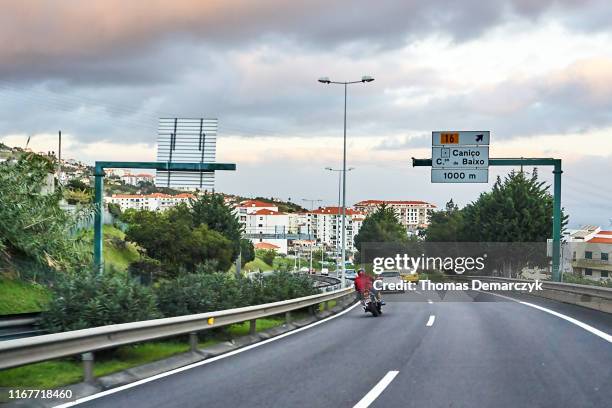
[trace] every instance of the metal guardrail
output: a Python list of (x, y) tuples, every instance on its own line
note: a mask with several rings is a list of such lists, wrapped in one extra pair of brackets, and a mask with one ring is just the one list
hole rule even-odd
[[(542, 281), (542, 291), (532, 292), (529, 294), (567, 303), (574, 304), (608, 313), (612, 313), (612, 288), (596, 286), (546, 281)], [(533, 280), (517, 279), (499, 277), (479, 276), (454, 276), (455, 279), (477, 279), (482, 281), (497, 282), (533, 282)]]
[(323, 275), (317, 275), (311, 274), (313, 275), (306, 275), (313, 279), (315, 282), (319, 282), (318, 288), (328, 291), (333, 290), (337, 290), (341, 288), (341, 280), (337, 278)]
[(30, 313), (25, 313), (5, 315), (0, 315), (0, 341), (3, 341), (32, 336), (40, 335), (46, 332), (39, 327), (40, 316), (40, 312), (34, 312)]
[[(242, 322), (250, 321), (250, 332), (254, 335), (256, 319), (285, 313), (287, 322), (291, 322), (291, 312), (323, 303), (326, 310), (328, 301), (342, 298), (352, 293), (352, 289), (347, 288), (331, 292), (278, 302), (199, 314), (119, 324), (6, 341), (0, 343), (0, 369), (3, 369), (75, 355), (83, 354), (84, 360), (91, 359), (91, 352), (129, 344), (154, 340), (185, 334), (189, 334), (193, 352), (197, 346), (197, 332)], [(88, 379), (87, 368), (85, 378)]]

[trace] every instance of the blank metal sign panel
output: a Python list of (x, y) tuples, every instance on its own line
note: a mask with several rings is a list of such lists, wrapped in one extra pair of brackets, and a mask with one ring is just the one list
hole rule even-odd
[[(188, 163), (214, 163), (216, 158), (216, 141), (218, 126), (218, 119), (192, 118), (160, 118), (158, 128), (157, 151), (157, 162)], [(214, 172), (182, 172), (157, 170), (155, 186), (164, 187), (209, 190), (214, 189)]]

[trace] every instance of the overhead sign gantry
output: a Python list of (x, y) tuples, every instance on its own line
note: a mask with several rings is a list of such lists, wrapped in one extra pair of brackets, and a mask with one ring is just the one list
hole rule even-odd
[[(439, 132), (432, 132), (432, 159), (412, 159), (413, 167), (420, 166), (432, 166), (432, 183), (463, 183), (488, 182), (488, 166), (553, 166), (554, 184), (553, 204), (552, 281), (561, 281), (560, 268), (561, 208), (561, 184), (562, 164), (561, 159), (549, 158), (489, 158), (488, 153), (490, 138), (490, 131), (443, 131)], [(463, 161), (467, 152), (472, 152), (472, 157), (483, 161), (473, 165)], [(478, 172), (486, 172), (486, 179), (482, 182), (482, 176)], [(454, 174), (446, 176), (450, 171)], [(481, 148), (486, 147), (486, 153)], [(475, 157), (477, 152), (481, 153)]]

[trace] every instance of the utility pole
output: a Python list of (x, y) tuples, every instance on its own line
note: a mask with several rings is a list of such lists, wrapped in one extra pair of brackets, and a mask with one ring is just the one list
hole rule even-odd
[[(311, 234), (311, 226), (312, 222), (309, 222), (308, 227), (308, 232), (310, 243), (310, 248), (309, 273), (312, 273), (313, 269), (313, 242)], [(314, 204), (317, 202), (321, 202), (323, 200), (319, 199), (305, 199), (304, 197), (303, 201), (311, 203), (310, 204), (310, 210), (312, 214), (312, 212), (314, 208)]]
[(61, 181), (61, 166), (62, 148), (62, 133), (59, 129), (58, 140), (58, 185)]
[(346, 225), (346, 174), (347, 170), (346, 166), (347, 152), (347, 144), (346, 140), (347, 130), (347, 88), (349, 84), (366, 83), (374, 81), (374, 79), (370, 76), (362, 76), (362, 79), (358, 81), (332, 81), (327, 77), (319, 78), (318, 82), (325, 84), (330, 84), (343, 85), (344, 89), (344, 115), (343, 138), (343, 155), (342, 178), (342, 241), (341, 256), (342, 260), (341, 275), (342, 287), (346, 287), (346, 280), (345, 273), (346, 266), (345, 262), (346, 258), (346, 235), (345, 231)]

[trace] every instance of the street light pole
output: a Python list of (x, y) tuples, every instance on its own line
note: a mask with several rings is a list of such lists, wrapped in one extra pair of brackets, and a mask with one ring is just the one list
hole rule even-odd
[(342, 263), (341, 270), (341, 277), (342, 287), (346, 286), (345, 268), (346, 252), (346, 233), (345, 229), (346, 225), (346, 146), (347, 102), (347, 89), (349, 84), (372, 82), (374, 78), (364, 75), (360, 81), (354, 81), (342, 82), (332, 81), (326, 77), (320, 78), (318, 81), (325, 84), (337, 84), (344, 85), (344, 109), (343, 154), (342, 181), (342, 238), (341, 259)]

